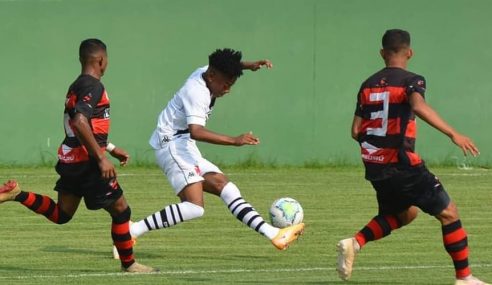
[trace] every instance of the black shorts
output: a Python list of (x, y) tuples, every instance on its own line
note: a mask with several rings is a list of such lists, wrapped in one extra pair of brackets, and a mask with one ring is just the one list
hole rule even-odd
[(379, 214), (383, 215), (400, 213), (412, 206), (416, 206), (426, 213), (434, 216), (441, 213), (450, 203), (450, 198), (443, 186), (436, 176), (435, 176), (424, 166), (418, 168), (406, 171), (399, 171), (390, 178), (378, 181), (370, 181), (377, 193), (377, 198), (379, 209)]
[(83, 196), (86, 207), (90, 210), (96, 210), (110, 206), (118, 200), (123, 194), (123, 192), (119, 184), (116, 179), (107, 180), (101, 177), (101, 173), (97, 164), (91, 164), (89, 167), (85, 168), (83, 172), (79, 172), (75, 175), (67, 174), (67, 171), (60, 171), (60, 165), (57, 165), (57, 171), (60, 175), (60, 177), (56, 183), (54, 190), (60, 192), (66, 192), (82, 198)]

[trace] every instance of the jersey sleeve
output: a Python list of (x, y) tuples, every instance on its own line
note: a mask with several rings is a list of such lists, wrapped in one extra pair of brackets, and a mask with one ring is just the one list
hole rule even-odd
[(79, 113), (83, 114), (85, 117), (90, 118), (92, 117), (94, 110), (100, 100), (101, 100), (104, 88), (101, 84), (92, 84), (90, 85), (82, 86), (72, 91), (76, 94), (77, 99), (76, 100), (74, 114)]
[(425, 78), (423, 76), (417, 75), (410, 78), (407, 85), (407, 95), (409, 95), (415, 92), (419, 93), (421, 96), (425, 98), (426, 84)]
[(186, 121), (188, 125), (193, 124), (205, 126), (208, 115), (209, 106), (210, 100), (210, 95), (195, 89), (188, 89), (183, 95), (182, 99), (184, 110), (186, 117)]

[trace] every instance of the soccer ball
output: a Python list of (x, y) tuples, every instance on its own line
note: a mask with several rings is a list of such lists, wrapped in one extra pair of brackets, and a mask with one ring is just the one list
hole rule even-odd
[(294, 199), (288, 197), (284, 197), (278, 199), (274, 201), (270, 208), (269, 213), (272, 225), (279, 228), (283, 228), (301, 223), (303, 219), (303, 210), (299, 202)]

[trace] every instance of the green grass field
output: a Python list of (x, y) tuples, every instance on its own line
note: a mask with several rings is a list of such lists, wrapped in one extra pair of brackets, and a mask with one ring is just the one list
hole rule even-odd
[[(290, 196), (300, 201), (305, 211), (306, 232), (302, 239), (284, 252), (277, 251), (268, 240), (243, 225), (232, 216), (217, 197), (206, 195), (205, 216), (200, 219), (184, 223), (173, 228), (151, 232), (139, 239), (136, 249), (137, 259), (142, 263), (161, 268), (161, 273), (149, 275), (127, 275), (119, 272), (119, 262), (111, 258), (110, 217), (103, 211), (88, 211), (82, 203), (72, 222), (62, 226), (52, 224), (43, 217), (35, 215), (17, 203), (0, 204), (0, 284), (266, 284), (454, 284), (454, 272), (451, 261), (443, 249), (440, 225), (435, 219), (422, 213), (413, 224), (397, 231), (383, 240), (369, 244), (358, 257), (352, 280), (347, 283), (339, 280), (335, 271), (336, 254), (335, 245), (338, 240), (350, 236), (376, 214), (376, 203), (370, 184), (364, 180), (361, 167), (348, 168), (331, 168), (223, 169), (240, 188), (244, 197), (266, 218), (272, 200), (284, 196)], [(431, 168), (438, 175), (453, 199), (457, 202), (463, 223), (469, 235), (472, 268), (475, 275), (492, 282), (492, 250), (490, 246), (491, 227), (492, 171), (483, 169), (461, 170), (454, 168)], [(120, 183), (131, 206), (134, 221), (177, 201), (165, 178), (157, 168), (134, 168), (119, 169)], [(52, 188), (57, 177), (52, 168), (0, 168), (0, 179), (17, 178), (24, 189), (55, 196)]]

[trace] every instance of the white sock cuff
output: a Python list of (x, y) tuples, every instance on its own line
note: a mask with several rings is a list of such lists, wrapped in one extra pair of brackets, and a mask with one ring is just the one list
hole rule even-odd
[(232, 182), (228, 182), (224, 187), (220, 195), (221, 199), (228, 205), (233, 201), (239, 197), (241, 197), (241, 195), (240, 191), (237, 186), (233, 183)]
[(179, 206), (181, 209), (181, 213), (183, 217), (183, 220), (188, 220), (200, 217), (204, 215), (204, 208), (202, 207), (187, 201), (180, 203)]

